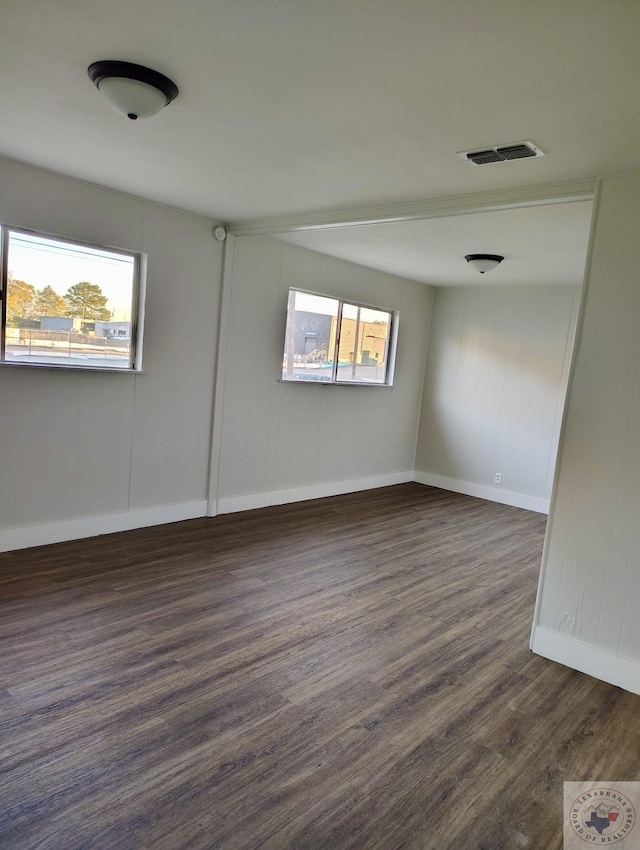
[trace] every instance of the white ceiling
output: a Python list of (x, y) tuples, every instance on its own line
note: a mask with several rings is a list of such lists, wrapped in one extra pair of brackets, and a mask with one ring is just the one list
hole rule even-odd
[[(421, 282), (439, 286), (464, 285), (540, 285), (581, 284), (587, 251), (592, 203), (584, 201), (556, 205), (527, 207), (440, 218), (315, 231), (277, 234), (284, 241)], [(491, 272), (480, 276), (463, 258), (470, 253), (490, 253), (505, 256), (503, 263)]]
[[(636, 0), (288, 0), (0, 0), (0, 154), (227, 222), (376, 206), (580, 180), (640, 170), (640, 111), (638, 107), (640, 6)], [(107, 58), (139, 62), (171, 76), (181, 91), (176, 101), (152, 119), (130, 122), (107, 107), (85, 72), (90, 62)], [(483, 168), (465, 164), (456, 151), (530, 139), (547, 152), (545, 157)], [(355, 241), (373, 238), (351, 229)], [(444, 279), (446, 270), (433, 267), (433, 273)]]

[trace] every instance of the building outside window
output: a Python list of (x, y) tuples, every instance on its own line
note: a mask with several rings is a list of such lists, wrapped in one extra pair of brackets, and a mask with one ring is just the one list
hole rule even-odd
[(4, 364), (111, 370), (138, 370), (141, 365), (141, 330), (139, 321), (143, 290), (141, 278), (142, 255), (133, 252), (97, 246), (15, 228), (3, 226), (2, 231), (2, 270), (0, 288), (2, 295), (2, 332), (0, 338), (0, 361)]

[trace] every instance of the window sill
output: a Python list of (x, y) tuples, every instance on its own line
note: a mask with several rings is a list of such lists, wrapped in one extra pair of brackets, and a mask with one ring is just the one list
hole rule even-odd
[(26, 363), (8, 362), (4, 361), (0, 363), (0, 368), (21, 369), (44, 369), (57, 372), (82, 372), (135, 375), (146, 374), (146, 371), (142, 370), (129, 368), (125, 369), (113, 367), (85, 366), (58, 365), (39, 363)]
[(382, 388), (393, 388), (393, 383), (372, 383), (362, 382), (332, 381), (306, 380), (278, 378), (279, 383), (290, 385), (314, 385), (326, 387), (351, 387)]

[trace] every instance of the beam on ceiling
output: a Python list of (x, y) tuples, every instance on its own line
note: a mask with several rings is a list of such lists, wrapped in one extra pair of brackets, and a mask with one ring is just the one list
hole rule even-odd
[(460, 215), (524, 207), (592, 200), (595, 192), (595, 181), (583, 181), (475, 194), (363, 209), (301, 215), (294, 218), (266, 218), (230, 223), (228, 233), (238, 236), (260, 234), (265, 235), (292, 232), (326, 230)]

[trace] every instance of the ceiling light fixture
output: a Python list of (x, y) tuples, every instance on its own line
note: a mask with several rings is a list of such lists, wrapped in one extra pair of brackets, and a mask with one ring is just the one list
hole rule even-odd
[(92, 63), (88, 69), (88, 75), (113, 109), (133, 120), (142, 117), (149, 117), (157, 113), (178, 96), (178, 88), (171, 80), (162, 74), (146, 67), (128, 62), (112, 60), (103, 60)]
[(482, 274), (495, 268), (504, 260), (504, 256), (489, 254), (470, 254), (465, 256), (466, 261), (475, 269)]

